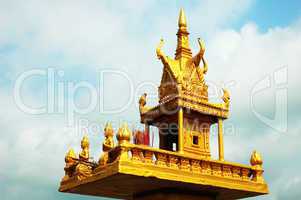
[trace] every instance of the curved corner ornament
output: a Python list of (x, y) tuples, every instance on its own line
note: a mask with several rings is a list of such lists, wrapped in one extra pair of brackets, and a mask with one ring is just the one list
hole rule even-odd
[(222, 99), (224, 103), (224, 107), (228, 109), (229, 109), (230, 103), (230, 95), (228, 90), (223, 88), (223, 94)]
[[(201, 78), (201, 80), (200, 80), (202, 84), (205, 84), (204, 77), (208, 70), (208, 66), (207, 62), (204, 57), (205, 49), (205, 41), (199, 38), (198, 37), (199, 51), (192, 59), (192, 61), (194, 65), (196, 68), (197, 72)], [(203, 65), (203, 67), (200, 66), (200, 62), (202, 61)]]
[(163, 44), (164, 46), (164, 42), (163, 38), (161, 38), (159, 43), (156, 49), (156, 54), (158, 59), (161, 59), (164, 55), (163, 51), (162, 50)]
[(162, 50), (163, 44), (164, 46), (164, 42), (163, 38), (161, 38), (159, 43), (156, 49), (156, 54), (158, 59), (162, 61), (163, 65), (167, 65), (168, 63), (168, 58), (164, 53)]
[(261, 155), (255, 150), (255, 152), (254, 150), (251, 156), (250, 162), (254, 170), (252, 178), (252, 180), (257, 182), (259, 183), (263, 183), (265, 182), (263, 177), (263, 173), (264, 171), (262, 166), (263, 162)]
[[(206, 74), (208, 70), (208, 66), (206, 61), (204, 57), (205, 49), (205, 44), (204, 40), (202, 40), (199, 38), (198, 37), (198, 42), (200, 49), (198, 54), (202, 61), (203, 65), (203, 74)], [(198, 62), (198, 65), (195, 66), (199, 66), (200, 59)]]
[(145, 93), (140, 97), (139, 102), (139, 108), (140, 114), (142, 114), (148, 111), (150, 108), (146, 106), (146, 101), (147, 93)]

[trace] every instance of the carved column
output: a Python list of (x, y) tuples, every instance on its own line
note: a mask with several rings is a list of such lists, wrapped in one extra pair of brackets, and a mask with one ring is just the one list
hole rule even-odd
[(223, 120), (220, 118), (218, 118), (218, 138), (219, 154), (219, 160), (222, 161), (224, 160), (224, 149), (223, 134), (223, 123), (222, 125)]

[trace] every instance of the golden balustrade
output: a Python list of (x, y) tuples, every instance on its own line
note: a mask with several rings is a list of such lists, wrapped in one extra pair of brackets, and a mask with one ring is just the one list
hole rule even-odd
[[(118, 146), (109, 145), (112, 138), (112, 134), (108, 134), (105, 143), (104, 150), (98, 162), (91, 161), (88, 159), (79, 158), (72, 149), (66, 154), (65, 163), (66, 161), (65, 174), (61, 182), (60, 191), (67, 191), (71, 188), (74, 188), (82, 184), (88, 184), (93, 181), (102, 180), (106, 177), (115, 176), (125, 176), (136, 177), (137, 182), (140, 177), (144, 177), (155, 178), (162, 181), (179, 181), (186, 184), (194, 184), (218, 187), (230, 187), (237, 190), (248, 189), (249, 192), (259, 191), (263, 193), (267, 193), (267, 187), (263, 177), (262, 159), (259, 153), (255, 151), (251, 154), (250, 166), (221, 160), (214, 160), (210, 158), (199, 157), (194, 155), (184, 154), (178, 152), (165, 150), (144, 145), (134, 144), (130, 143), (131, 137), (131, 133), (125, 124), (118, 131), (117, 136)], [(86, 149), (88, 155), (90, 150)]]
[(120, 161), (124, 161), (159, 167), (168, 168), (175, 170), (189, 172), (196, 175), (200, 174), (226, 178), (246, 181), (261, 182), (261, 184), (263, 180), (262, 175), (263, 170), (255, 167), (224, 161), (204, 159), (199, 159), (185, 155), (179, 154), (179, 153), (141, 145), (129, 144), (122, 144), (116, 147), (109, 152), (110, 159), (108, 164)]

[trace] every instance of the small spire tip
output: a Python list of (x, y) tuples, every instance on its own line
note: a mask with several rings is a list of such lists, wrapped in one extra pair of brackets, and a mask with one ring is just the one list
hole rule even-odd
[(186, 17), (184, 11), (183, 7), (182, 9), (181, 7), (180, 11), (178, 24), (180, 28), (182, 26), (186, 27), (187, 26)]

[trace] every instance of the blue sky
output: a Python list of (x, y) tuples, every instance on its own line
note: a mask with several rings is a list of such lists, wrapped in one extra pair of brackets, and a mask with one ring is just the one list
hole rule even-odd
[(246, 16), (242, 18), (241, 23), (246, 20), (253, 21), (257, 24), (258, 24), (260, 30), (265, 31), (272, 27), (281, 26), (279, 27), (284, 27), (295, 21), (301, 14), (300, 8), (301, 6), (301, 2), (297, 0), (292, 0), (288, 2), (284, 1), (277, 1), (277, 2), (270, 0), (259, 1), (257, 0), (252, 7), (249, 12), (247, 12)]
[[(216, 89), (227, 87), (231, 94), (231, 116), (224, 125), (235, 129), (225, 136), (225, 155), (227, 160), (248, 164), (251, 153), (255, 148), (263, 155), (266, 180), (270, 187), (271, 194), (264, 197), (253, 198), (271, 200), (300, 198), (301, 177), (300, 170), (301, 165), (300, 154), (301, 129), (300, 108), (301, 96), (298, 92), (300, 88), (301, 16), (301, 1), (243, 0), (213, 1), (208, 0), (196, 1), (98, 1), (62, 0), (46, 1), (0, 1), (0, 186), (0, 193), (4, 195), (4, 200), (25, 199), (94, 199), (90, 197), (62, 194), (57, 192), (59, 181), (63, 174), (64, 154), (71, 146), (78, 152), (81, 138), (85, 131), (80, 128), (86, 123), (91, 127), (99, 125), (99, 129), (89, 131), (92, 156), (97, 160), (100, 154), (103, 125), (108, 121), (112, 121), (115, 129), (125, 120), (133, 127), (139, 127), (138, 98), (144, 91), (149, 94), (148, 104), (155, 105), (157, 101), (157, 87), (161, 78), (162, 66), (155, 56), (155, 48), (162, 36), (165, 40), (164, 51), (172, 57), (175, 51), (178, 13), (181, 7), (185, 8), (190, 36), (190, 42), (193, 52), (198, 52), (197, 37), (204, 38), (206, 45), (206, 55), (209, 65), (209, 71), (205, 78), (210, 87), (211, 101), (220, 101), (221, 91)], [(20, 85), (21, 103), (25, 103), (27, 110), (21, 105), (16, 96), (16, 86), (24, 74), (32, 72), (33, 69), (44, 75), (30, 77)], [(85, 87), (72, 92), (68, 89), (70, 84), (91, 86), (96, 90), (95, 94)], [(217, 139), (213, 133), (211, 140), (212, 158), (217, 156)], [(47, 82), (47, 76), (53, 70), (55, 79), (53, 85)], [(49, 85), (54, 88), (54, 99), (47, 91)], [(94, 94), (99, 95), (95, 104), (92, 100)], [(109, 69), (114, 74), (106, 73)]]

